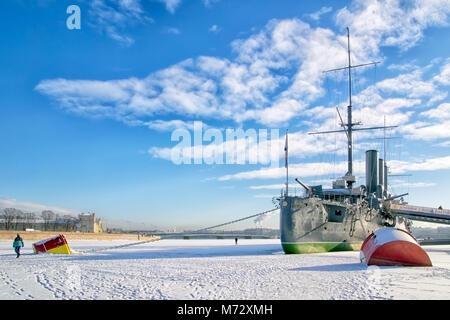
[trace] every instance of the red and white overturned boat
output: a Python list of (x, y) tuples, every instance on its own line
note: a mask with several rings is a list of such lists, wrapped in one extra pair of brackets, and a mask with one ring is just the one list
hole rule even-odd
[(361, 251), (360, 255), (361, 261), (367, 263), (367, 265), (390, 266), (432, 266), (431, 260), (426, 252), (421, 247), (413, 235), (406, 231), (401, 229), (386, 227), (378, 230), (368, 236), (363, 243), (361, 247)]
[(54, 237), (42, 240), (35, 243), (33, 243), (33, 249), (35, 253), (46, 253), (67, 254), (71, 254), (71, 251), (64, 235), (59, 235)]

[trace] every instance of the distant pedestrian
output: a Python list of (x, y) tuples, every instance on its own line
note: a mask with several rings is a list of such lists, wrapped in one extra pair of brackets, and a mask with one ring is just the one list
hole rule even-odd
[(238, 242), (238, 238), (235, 238), (235, 244), (236, 246)]
[(19, 234), (18, 233), (15, 239), (14, 238), (13, 246), (17, 255), (16, 258), (19, 258), (20, 254), (20, 250), (23, 246), (24, 247), (23, 239), (21, 238)]

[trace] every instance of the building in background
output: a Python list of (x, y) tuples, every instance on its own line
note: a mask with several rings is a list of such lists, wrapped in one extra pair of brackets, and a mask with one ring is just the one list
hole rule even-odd
[(96, 218), (95, 213), (82, 213), (78, 215), (78, 217), (70, 215), (60, 215), (49, 210), (45, 210), (40, 213), (24, 212), (15, 208), (6, 208), (4, 209), (0, 209), (0, 230), (15, 230), (22, 231), (26, 230), (47, 231), (83, 232), (92, 233), (99, 233), (103, 232), (102, 221), (98, 218)]
[(82, 213), (80, 214), (79, 215), (79, 226), (77, 231), (84, 232), (94, 233), (98, 233), (103, 232), (102, 224), (100, 219), (96, 219), (95, 217), (95, 213)]

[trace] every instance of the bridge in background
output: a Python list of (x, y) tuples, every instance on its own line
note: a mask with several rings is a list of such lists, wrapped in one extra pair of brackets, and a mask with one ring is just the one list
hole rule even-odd
[(413, 220), (425, 222), (429, 222), (443, 224), (450, 224), (450, 210), (439, 208), (435, 208), (415, 206), (411, 205), (397, 204), (393, 203), (390, 207), (393, 214), (401, 216)]
[[(251, 219), (266, 215), (270, 215), (280, 210), (278, 207), (273, 209), (223, 223), (200, 229), (194, 231), (176, 232), (152, 232), (153, 235), (160, 236), (162, 239), (173, 238), (189, 239), (194, 238), (213, 238), (220, 239), (233, 238), (262, 239), (279, 238), (279, 229), (278, 233), (272, 232), (268, 234), (263, 232), (258, 232), (255, 228), (255, 232), (241, 231), (217, 231), (217, 229), (222, 227), (227, 226)], [(393, 215), (404, 217), (411, 220), (436, 223), (441, 224), (450, 224), (450, 210), (437, 208), (424, 207), (402, 204), (391, 203), (390, 208)], [(430, 240), (423, 240), (422, 243), (430, 242)]]
[(264, 239), (279, 238), (274, 236), (259, 234), (250, 234), (235, 232), (237, 233), (230, 232), (226, 232), (222, 233), (218, 232), (214, 233), (203, 233), (183, 232), (178, 233), (152, 233), (152, 235), (159, 236), (163, 239), (175, 238), (184, 239), (206, 238), (225, 239), (243, 238), (246, 239)]
[[(261, 239), (279, 238), (279, 230), (275, 230), (267, 235), (267, 232), (262, 232), (261, 230), (255, 229), (255, 232), (248, 232), (248, 230), (240, 231), (214, 231), (218, 228), (234, 224), (254, 218), (270, 215), (276, 211), (280, 211), (277, 207), (269, 210), (241, 218), (230, 221), (220, 224), (192, 231), (178, 232), (151, 232), (152, 235), (160, 236), (162, 239), (173, 238), (181, 238), (185, 239), (198, 238), (204, 238), (206, 237), (219, 239), (232, 238)], [(135, 233), (141, 233), (136, 231)]]

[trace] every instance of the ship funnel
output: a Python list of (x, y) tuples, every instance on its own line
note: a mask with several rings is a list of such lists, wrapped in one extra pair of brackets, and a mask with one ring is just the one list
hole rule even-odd
[(386, 162), (384, 164), (384, 190), (387, 195), (388, 192), (388, 168)]
[(383, 198), (384, 192), (384, 159), (379, 159), (378, 171), (378, 177), (377, 194), (377, 198)]
[(379, 163), (378, 170), (379, 170), (378, 175), (378, 184), (384, 186), (384, 159), (379, 159)]
[(366, 153), (366, 184), (367, 190), (369, 194), (377, 191), (377, 186), (379, 177), (378, 176), (378, 170), (379, 162), (378, 160), (379, 154), (377, 150), (367, 150)]

